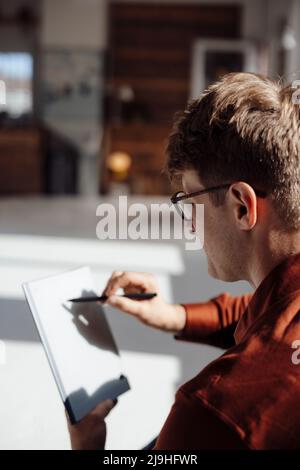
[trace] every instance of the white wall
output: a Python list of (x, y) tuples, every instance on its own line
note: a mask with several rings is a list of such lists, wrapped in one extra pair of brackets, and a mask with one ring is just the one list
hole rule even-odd
[[(0, 449), (61, 449), (70, 448), (63, 408), (60, 398), (21, 289), (22, 282), (46, 276), (86, 264), (90, 265), (95, 276), (95, 284), (100, 293), (112, 271), (117, 269), (126, 270), (148, 271), (156, 274), (162, 292), (166, 299), (178, 302), (204, 300), (226, 291), (238, 294), (250, 289), (246, 283), (229, 284), (219, 282), (207, 275), (207, 262), (202, 252), (186, 251), (180, 241), (146, 241), (114, 240), (100, 241), (95, 238), (96, 223), (100, 220), (95, 216), (98, 202), (117, 203), (109, 198), (105, 200), (52, 198), (42, 199), (41, 198), (0, 200), (1, 223), (0, 234), (0, 340), (6, 351), (6, 361), (0, 364), (0, 383), (1, 387), (0, 420), (4, 432), (0, 433)], [(176, 340), (173, 336), (147, 327), (129, 316), (107, 307), (108, 318), (122, 354), (124, 368), (132, 386), (131, 391), (120, 397), (118, 405), (108, 418), (108, 432), (107, 449), (137, 449), (149, 442), (160, 430), (173, 403), (175, 392), (181, 384), (196, 375), (209, 362), (221, 353), (218, 349)], [(129, 202), (152, 204), (153, 199), (133, 198)], [(95, 373), (101, 374), (101, 364)], [(157, 204), (168, 201), (156, 199)]]

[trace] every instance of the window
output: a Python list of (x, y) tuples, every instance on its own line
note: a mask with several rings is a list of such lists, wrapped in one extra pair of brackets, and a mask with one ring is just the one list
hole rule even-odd
[(33, 62), (31, 54), (27, 53), (0, 53), (0, 88), (1, 94), (0, 107), (0, 111), (4, 111), (13, 117), (18, 117), (25, 113), (30, 113), (32, 110), (32, 90), (33, 68)]

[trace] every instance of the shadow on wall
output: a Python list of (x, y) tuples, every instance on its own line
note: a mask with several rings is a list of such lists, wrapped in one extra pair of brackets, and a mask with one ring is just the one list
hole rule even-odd
[(118, 379), (112, 380), (107, 382), (98, 388), (92, 395), (88, 395), (87, 391), (82, 388), (70, 394), (64, 402), (72, 425), (78, 422), (92, 410), (101, 402), (107, 399), (115, 399), (121, 394), (127, 391), (129, 387), (127, 378), (122, 375)]
[[(110, 351), (116, 355), (118, 355), (117, 347), (107, 322), (103, 308), (97, 305), (95, 309), (95, 303), (73, 303), (70, 308), (66, 305), (63, 304), (63, 308), (72, 315), (72, 321), (77, 330), (86, 340), (90, 344), (102, 350)], [(89, 291), (83, 290), (81, 293), (81, 297), (88, 297), (98, 295), (93, 291)]]

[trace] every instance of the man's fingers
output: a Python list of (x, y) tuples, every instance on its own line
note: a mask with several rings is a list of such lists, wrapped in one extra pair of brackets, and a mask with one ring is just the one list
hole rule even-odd
[(147, 291), (150, 287), (150, 277), (142, 273), (132, 272), (125, 272), (111, 278), (104, 293), (106, 295), (111, 295), (115, 293), (119, 288), (123, 288), (132, 287), (139, 288), (143, 291)]
[(141, 288), (134, 286), (126, 286), (128, 287), (124, 287), (124, 294), (130, 294), (141, 293)]
[(106, 417), (114, 407), (116, 405), (117, 401), (118, 400), (108, 399), (99, 404), (93, 411), (92, 413), (101, 416), (104, 420)]
[(64, 410), (65, 412), (65, 414), (68, 426), (69, 428), (71, 426), (71, 422), (69, 416), (69, 415), (66, 409)]
[(91, 412), (90, 414), (86, 416), (83, 420), (78, 423), (74, 424), (72, 424), (69, 418), (69, 416), (66, 410), (65, 411), (68, 427), (70, 431), (70, 432), (75, 428), (79, 428), (86, 425), (87, 423), (92, 421), (93, 422), (95, 418), (99, 419), (104, 420), (117, 403), (118, 399), (107, 399), (98, 404)]
[(102, 295), (108, 295), (108, 293), (111, 283), (114, 278), (118, 277), (124, 273), (121, 271), (114, 271), (107, 282), (107, 283), (102, 293)]
[(116, 296), (112, 296), (108, 298), (107, 303), (114, 307), (115, 307), (127, 313), (135, 316), (141, 314), (142, 309), (143, 307), (140, 303), (144, 301), (139, 301), (133, 300), (123, 297)]

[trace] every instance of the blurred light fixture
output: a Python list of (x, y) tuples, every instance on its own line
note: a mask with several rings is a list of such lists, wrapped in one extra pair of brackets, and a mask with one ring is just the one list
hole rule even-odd
[(132, 162), (132, 159), (129, 154), (124, 152), (118, 151), (111, 153), (108, 157), (106, 163), (107, 168), (111, 171), (115, 179), (119, 181), (125, 180), (128, 175), (128, 172)]
[(124, 85), (120, 86), (118, 91), (119, 97), (120, 100), (124, 102), (130, 102), (134, 100), (134, 90), (128, 85)]

